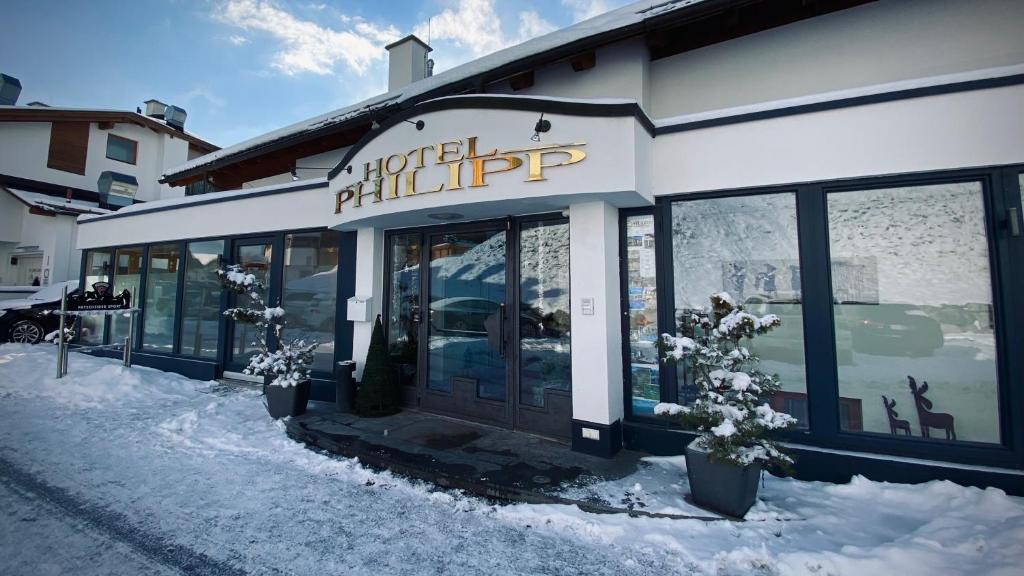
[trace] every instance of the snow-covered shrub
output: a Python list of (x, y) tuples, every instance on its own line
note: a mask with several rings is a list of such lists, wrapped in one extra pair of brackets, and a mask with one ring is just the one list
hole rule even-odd
[[(76, 336), (76, 331), (74, 327), (74, 323), (73, 322), (65, 327), (64, 334), (64, 340), (66, 343), (73, 342)], [(55, 345), (59, 344), (60, 328), (45, 335), (44, 341), (49, 342)]]
[[(308, 343), (301, 339), (284, 340), (282, 334), (285, 324), (285, 310), (280, 307), (268, 307), (261, 296), (264, 286), (251, 274), (247, 273), (237, 264), (215, 271), (224, 289), (248, 299), (248, 306), (241, 306), (225, 310), (224, 315), (237, 322), (255, 325), (255, 340), (251, 343), (259, 349), (251, 358), (243, 373), (258, 376), (274, 376), (268, 384), (287, 387), (296, 385), (309, 378), (309, 367), (314, 359), (314, 351), (320, 344), (315, 341)], [(268, 328), (272, 331), (276, 349), (272, 351), (268, 343), (267, 334)]]
[(789, 415), (772, 409), (769, 400), (780, 388), (778, 377), (755, 370), (759, 359), (742, 345), (743, 341), (768, 332), (781, 324), (780, 319), (772, 314), (759, 317), (746, 312), (725, 292), (711, 295), (711, 311), (704, 313), (690, 313), (680, 319), (680, 336), (662, 335), (658, 343), (662, 356), (668, 362), (680, 362), (687, 368), (697, 390), (697, 397), (692, 406), (664, 403), (655, 406), (655, 415), (679, 419), (684, 425), (696, 427), (701, 433), (697, 446), (709, 451), (712, 457), (742, 466), (757, 462), (765, 464), (787, 464), (792, 461), (767, 435), (768, 431), (793, 426), (797, 421)]

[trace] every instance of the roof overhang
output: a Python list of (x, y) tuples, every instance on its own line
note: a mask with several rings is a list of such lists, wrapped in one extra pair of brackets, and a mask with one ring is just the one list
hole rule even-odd
[(0, 122), (79, 122), (102, 123), (127, 123), (149, 128), (156, 132), (161, 132), (186, 141), (203, 151), (208, 153), (219, 149), (218, 147), (189, 133), (178, 130), (156, 120), (134, 112), (111, 110), (98, 110), (18, 106), (0, 106)]

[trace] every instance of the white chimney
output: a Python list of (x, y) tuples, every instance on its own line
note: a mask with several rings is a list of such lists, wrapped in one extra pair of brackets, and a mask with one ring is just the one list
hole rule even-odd
[(392, 91), (427, 77), (428, 75), (427, 54), (433, 49), (414, 35), (411, 34), (385, 47), (389, 53), (389, 77), (388, 90)]

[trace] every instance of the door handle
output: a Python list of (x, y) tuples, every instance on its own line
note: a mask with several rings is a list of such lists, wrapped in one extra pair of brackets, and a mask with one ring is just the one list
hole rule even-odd
[(506, 356), (506, 345), (505, 324), (506, 304), (502, 302), (499, 306), (499, 340), (500, 344), (499, 349), (499, 357), (504, 359)]
[(1019, 237), (1021, 232), (1020, 227), (1019, 212), (1017, 207), (1010, 207), (1008, 210), (1008, 217), (1010, 233), (1012, 237)]

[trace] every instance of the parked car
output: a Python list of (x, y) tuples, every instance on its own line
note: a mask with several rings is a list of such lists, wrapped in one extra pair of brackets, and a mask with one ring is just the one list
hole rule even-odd
[(0, 341), (33, 344), (41, 342), (48, 333), (58, 330), (60, 317), (52, 312), (60, 309), (62, 289), (67, 286), (69, 295), (78, 290), (78, 280), (53, 284), (23, 299), (0, 301)]

